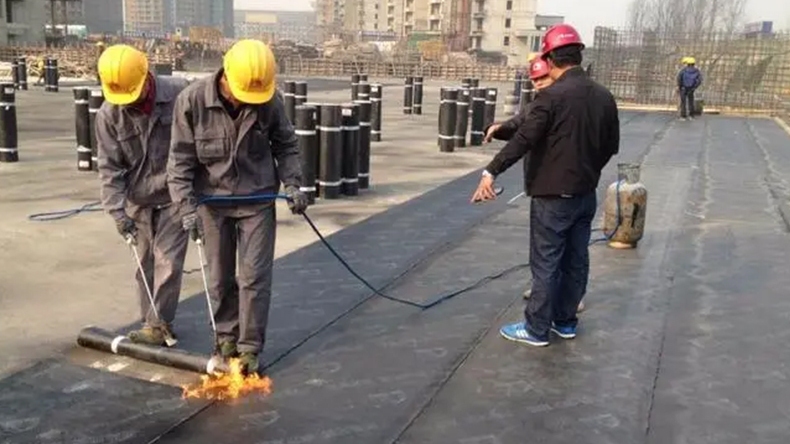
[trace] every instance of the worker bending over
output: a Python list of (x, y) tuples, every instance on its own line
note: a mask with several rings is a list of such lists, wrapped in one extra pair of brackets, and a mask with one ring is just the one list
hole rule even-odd
[(581, 67), (583, 43), (577, 31), (570, 25), (562, 24), (550, 28), (543, 37), (541, 58), (548, 63), (554, 84), (542, 90), (531, 104), (527, 115), (514, 136), (487, 166), (472, 201), (495, 200), (494, 179), (525, 155), (530, 154), (526, 181), (530, 204), (530, 264), (532, 276), (532, 291), (525, 310), (525, 320), (503, 326), (499, 332), (507, 339), (537, 346), (548, 346), (550, 330), (565, 339), (575, 338), (578, 306), (586, 292), (589, 270), (588, 246), (591, 234), (591, 224), (597, 208), (596, 190), (602, 169), (619, 149), (619, 125), (618, 110), (613, 96), (607, 89), (590, 79)]
[[(209, 273), (209, 288), (218, 334), (218, 353), (225, 359), (239, 356), (244, 373), (257, 373), (259, 366), (258, 356), (264, 346), (270, 305), (276, 226), (274, 201), (208, 203), (201, 204), (201, 197), (269, 195), (278, 193), (282, 181), (292, 213), (301, 213), (307, 208), (307, 198), (299, 189), (301, 182), (301, 163), (294, 129), (286, 117), (282, 101), (275, 93), (275, 62), (273, 52), (263, 43), (256, 40), (241, 40), (233, 45), (224, 56), (224, 67), (211, 76), (195, 82), (178, 98), (175, 109), (172, 146), (168, 163), (168, 182), (172, 197), (180, 206), (184, 229), (196, 240), (200, 239), (205, 244)], [(238, 293), (234, 290), (238, 254)]]
[[(96, 132), (99, 174), (103, 207), (114, 219), (118, 232), (137, 248), (145, 275), (137, 272), (138, 293), (140, 297), (142, 329), (131, 333), (129, 337), (132, 341), (154, 345), (164, 345), (166, 337), (174, 337), (171, 326), (175, 316), (180, 294), (184, 261), (189, 239), (181, 228), (177, 207), (172, 205), (166, 181), (166, 165), (170, 144), (173, 108), (177, 95), (188, 85), (184, 79), (157, 76), (150, 72), (146, 55), (131, 46), (115, 45), (103, 52), (98, 62), (98, 69), (105, 100), (96, 117)], [(157, 312), (152, 310), (148, 294), (149, 284)]]
[(684, 120), (691, 118), (695, 108), (694, 94), (696, 90), (702, 83), (702, 76), (701, 72), (695, 65), (695, 59), (692, 57), (685, 57), (682, 61), (685, 66), (680, 70), (677, 76), (677, 82), (680, 99), (680, 118)]

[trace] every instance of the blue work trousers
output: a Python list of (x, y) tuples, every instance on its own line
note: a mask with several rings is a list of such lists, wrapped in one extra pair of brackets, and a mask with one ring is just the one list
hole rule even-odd
[(597, 199), (594, 191), (587, 194), (569, 197), (532, 197), (530, 219), (530, 263), (532, 275), (532, 284), (531, 295), (526, 304), (525, 316), (531, 334), (542, 339), (548, 338), (552, 321), (561, 326), (575, 326), (577, 322), (577, 308), (586, 291), (589, 273), (589, 255), (588, 251), (591, 234), (591, 227), (597, 205)]

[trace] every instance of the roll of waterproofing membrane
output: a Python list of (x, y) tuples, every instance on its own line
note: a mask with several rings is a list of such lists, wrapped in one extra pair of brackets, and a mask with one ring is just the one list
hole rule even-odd
[(227, 373), (229, 369), (222, 359), (216, 356), (208, 356), (192, 353), (184, 350), (133, 343), (128, 337), (96, 327), (86, 327), (79, 332), (77, 342), (80, 346), (100, 351), (128, 357), (147, 362), (188, 371), (205, 374), (220, 373)]

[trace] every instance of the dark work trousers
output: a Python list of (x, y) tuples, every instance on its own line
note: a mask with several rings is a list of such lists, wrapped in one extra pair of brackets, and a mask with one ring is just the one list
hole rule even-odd
[[(264, 346), (271, 298), (272, 271), (276, 232), (276, 213), (274, 204), (241, 207), (217, 207), (201, 206), (199, 212), (202, 220), (209, 273), (209, 287), (219, 339), (236, 342), (238, 352), (259, 353)], [(238, 255), (238, 279), (236, 277)]]
[(694, 110), (694, 89), (688, 88), (681, 88), (679, 92), (681, 102), (680, 107), (680, 113), (682, 118), (685, 118), (693, 114)]
[(162, 322), (169, 324), (173, 322), (179, 301), (183, 274), (183, 268), (188, 245), (188, 235), (183, 229), (176, 205), (170, 205), (160, 208), (149, 207), (130, 209), (129, 212), (137, 228), (137, 249), (147, 281), (150, 286), (161, 322), (154, 315), (142, 275), (137, 267), (136, 277), (141, 311), (141, 321), (146, 325), (153, 327), (161, 326)]
[(578, 320), (576, 316), (577, 308), (586, 291), (589, 272), (589, 255), (588, 251), (591, 234), (591, 226), (596, 210), (598, 200), (593, 192), (589, 194), (565, 198), (559, 197), (532, 197), (530, 207), (530, 264), (532, 275), (532, 285), (531, 296), (526, 305), (525, 316), (531, 334), (542, 339), (547, 338), (553, 320), (559, 326), (575, 326)]

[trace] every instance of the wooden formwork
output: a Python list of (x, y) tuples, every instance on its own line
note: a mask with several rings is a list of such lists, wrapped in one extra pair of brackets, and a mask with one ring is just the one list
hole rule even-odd
[[(96, 68), (96, 63), (100, 52), (95, 46), (87, 45), (71, 46), (64, 48), (50, 48), (43, 46), (0, 46), (0, 61), (10, 62), (19, 57), (25, 57), (27, 62), (29, 75), (37, 77), (38, 73), (37, 61), (46, 57), (51, 57), (58, 60), (59, 69), (62, 75), (69, 77), (95, 76)], [(170, 48), (157, 48), (147, 56), (150, 64), (173, 64), (174, 55)], [(144, 50), (141, 46), (139, 49)]]

